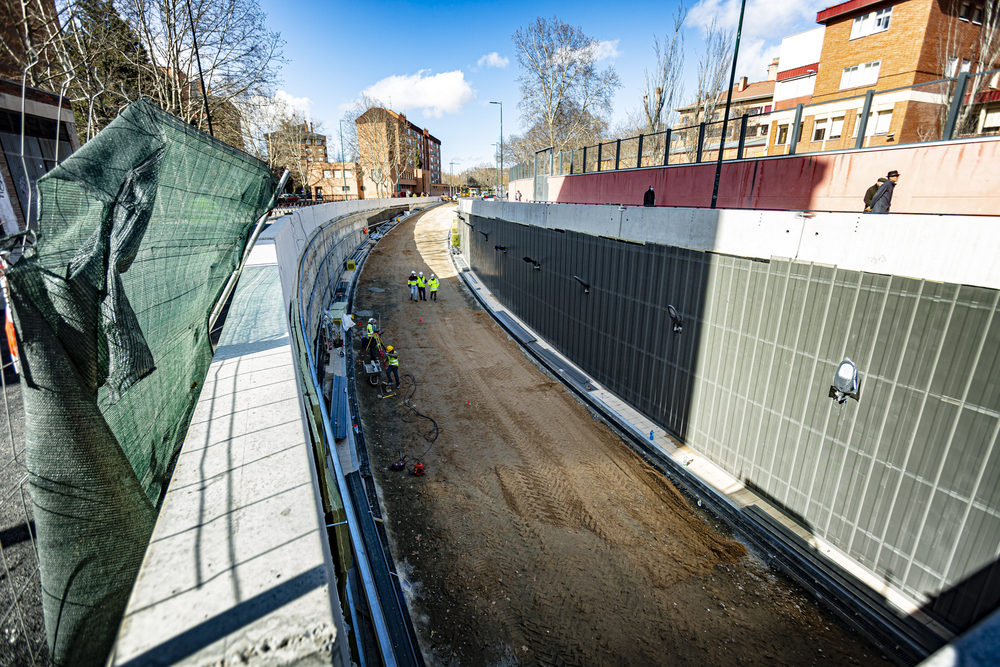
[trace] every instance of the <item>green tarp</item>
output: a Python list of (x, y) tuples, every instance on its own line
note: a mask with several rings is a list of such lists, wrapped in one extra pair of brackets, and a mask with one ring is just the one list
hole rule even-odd
[(273, 204), (277, 183), (265, 164), (217, 141), (143, 100), (131, 105), (101, 133), (37, 183), (40, 199), (37, 241), (8, 274), (21, 357), (26, 433), (26, 460), (37, 531), (44, 613), (49, 644), (55, 665), (103, 665), (110, 650), (211, 357), (207, 318), (227, 279), (238, 264), (254, 222)]

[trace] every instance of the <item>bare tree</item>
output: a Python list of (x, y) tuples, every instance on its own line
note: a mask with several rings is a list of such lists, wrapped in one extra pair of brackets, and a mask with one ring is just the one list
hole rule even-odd
[(405, 129), (401, 118), (377, 100), (363, 95), (344, 119), (353, 119), (350, 135), (345, 131), (345, 151), (356, 156), (360, 175), (375, 185), (377, 197), (388, 197), (395, 193), (400, 179), (410, 167), (411, 154), (405, 141)]
[[(946, 0), (940, 4), (941, 13), (936, 55), (940, 76), (948, 78), (958, 76), (962, 70), (973, 73), (987, 71), (1000, 65), (1000, 4), (994, 0), (988, 0), (978, 6), (956, 0)], [(975, 102), (984, 89), (991, 86), (990, 76), (970, 76), (967, 82), (965, 94), (971, 103), (961, 105), (955, 126), (955, 137), (976, 132), (981, 106)], [(936, 84), (943, 103), (936, 105), (937, 113), (929, 116), (917, 131), (919, 140), (940, 139), (955, 92), (955, 83)]]
[[(658, 39), (654, 37), (654, 48), (657, 63), (656, 68), (652, 74), (646, 69), (645, 76), (645, 88), (643, 98), (643, 107), (646, 123), (645, 133), (650, 134), (660, 132), (664, 127), (670, 125), (670, 118), (674, 112), (674, 106), (681, 97), (683, 89), (682, 79), (684, 58), (682, 29), (686, 20), (688, 9), (680, 4), (673, 19), (673, 34), (664, 39), (662, 49)], [(664, 109), (668, 115), (664, 119)]]
[[(732, 51), (734, 32), (721, 29), (718, 25), (717, 19), (713, 18), (712, 22), (705, 31), (705, 45), (698, 58), (697, 81), (697, 90), (690, 125), (714, 121), (717, 108), (720, 102), (720, 96), (725, 87), (727, 73), (732, 63)], [(684, 132), (683, 140), (689, 163), (696, 159), (698, 130), (691, 129)]]
[(585, 35), (580, 28), (569, 25), (554, 17), (550, 20), (539, 18), (526, 28), (520, 29), (512, 36), (522, 72), (519, 80), (522, 97), (520, 106), (525, 124), (530, 127), (537, 126), (544, 136), (543, 145), (550, 145), (557, 151), (581, 144), (588, 132), (593, 129), (594, 118), (611, 113), (613, 93), (620, 85), (617, 74), (611, 65), (602, 71), (597, 68), (598, 41)]
[(181, 2), (158, 0), (119, 0), (120, 11), (135, 31), (150, 56), (149, 77), (151, 81), (150, 97), (165, 110), (202, 129), (208, 129), (201, 86), (202, 77), (208, 97), (209, 112), (213, 117), (242, 97), (266, 95), (277, 81), (277, 69), (282, 61), (282, 41), (279, 34), (269, 30), (265, 24), (265, 17), (255, 0), (192, 0)]

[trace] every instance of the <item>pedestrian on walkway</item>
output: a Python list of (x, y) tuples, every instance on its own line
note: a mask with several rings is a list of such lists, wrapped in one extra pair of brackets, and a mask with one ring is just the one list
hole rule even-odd
[(643, 207), (651, 207), (655, 206), (655, 196), (653, 186), (651, 185), (648, 190), (644, 193), (643, 202)]
[(388, 383), (392, 383), (394, 375), (396, 389), (400, 387), (400, 381), (398, 371), (399, 359), (398, 354), (391, 345), (386, 348), (387, 358), (387, 364), (386, 371)]
[(426, 294), (425, 290), (426, 286), (426, 279), (421, 271), (417, 279), (417, 286), (420, 300), (426, 300)]
[(412, 301), (417, 301), (417, 271), (411, 271), (411, 273), (407, 280), (407, 284), (410, 288), (411, 298)]
[(864, 198), (864, 213), (870, 213), (872, 209), (871, 206), (873, 197), (883, 183), (888, 179), (884, 177), (879, 177), (876, 183), (869, 187), (866, 192)]
[(894, 188), (899, 179), (899, 172), (894, 170), (887, 173), (888, 180), (882, 184), (876, 192), (872, 199), (872, 213), (877, 214), (887, 214), (890, 208)]
[(439, 286), (439, 279), (437, 279), (435, 274), (431, 274), (429, 281), (429, 287), (432, 301), (437, 302), (437, 293)]
[(516, 196), (515, 198), (517, 202), (520, 202), (522, 200), (522, 196), (519, 190), (516, 192)]

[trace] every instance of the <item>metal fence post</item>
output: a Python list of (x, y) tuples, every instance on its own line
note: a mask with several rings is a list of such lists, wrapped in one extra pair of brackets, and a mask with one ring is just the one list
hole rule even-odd
[(598, 150), (597, 161), (597, 167), (596, 171), (602, 171), (602, 152), (603, 144), (599, 143), (597, 146)]
[(636, 167), (640, 169), (642, 165), (643, 143), (643, 134), (640, 133), (638, 140), (638, 154)]
[(874, 94), (873, 89), (866, 92), (862, 111), (859, 119), (858, 128), (858, 133), (856, 139), (855, 148), (858, 149), (864, 148), (864, 143), (869, 115), (871, 110)]
[(964, 103), (965, 92), (969, 76), (969, 72), (961, 72), (958, 77), (955, 88), (952, 101), (949, 110), (945, 127), (942, 136), (942, 140), (946, 141), (953, 139), (956, 124), (961, 108)]
[(587, 151), (587, 147), (584, 147), (583, 150), (582, 162), (582, 166), (581, 173), (586, 173)]
[(696, 158), (695, 162), (699, 164), (702, 160), (702, 156), (705, 134), (706, 126), (706, 122), (701, 122), (699, 126), (698, 142), (697, 149)]
[(615, 166), (614, 168), (616, 171), (619, 170), (620, 162), (620, 155), (621, 139), (616, 139)]
[(548, 175), (555, 175), (553, 167), (554, 153), (554, 149), (550, 149), (549, 154), (549, 166)]
[(796, 152), (796, 148), (800, 138), (802, 116), (804, 105), (800, 102), (796, 107), (795, 117), (793, 122), (792, 133), (788, 155), (794, 155)]
[(669, 165), (670, 147), (671, 146), (672, 130), (668, 129), (666, 132), (663, 166)]
[(748, 115), (744, 115), (741, 120), (740, 134), (736, 158), (738, 160), (743, 159), (744, 155), (745, 141), (747, 132), (749, 117)]

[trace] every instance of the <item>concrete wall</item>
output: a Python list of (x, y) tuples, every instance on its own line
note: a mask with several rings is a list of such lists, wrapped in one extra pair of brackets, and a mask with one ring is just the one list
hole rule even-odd
[[(1000, 242), (998, 218), (822, 214), (810, 219), (778, 212), (685, 210), (463, 202), (463, 252), (487, 286), (508, 308), (593, 377), (866, 568), (956, 630), (964, 629), (998, 604), (1000, 542), (1000, 316), (1000, 275), (992, 268)], [(837, 366), (847, 356), (857, 364), (861, 374), (860, 400), (840, 405), (827, 396)], [(673, 334), (666, 305), (673, 305), (683, 317), (683, 333)], [(526, 255), (541, 263), (540, 271), (520, 259)], [(586, 294), (574, 275), (591, 285)]]
[[(910, 144), (897, 147), (754, 159), (723, 163), (717, 208), (862, 212), (864, 192), (877, 178), (894, 169), (902, 174), (892, 202), (892, 213), (917, 213), (995, 215), (1000, 211), (1000, 142), (996, 137), (931, 144)], [(658, 206), (689, 207), (710, 207), (716, 164), (696, 164), (548, 177), (548, 201), (561, 203), (641, 205), (643, 193), (653, 184)], [(535, 191), (531, 178), (510, 182), (510, 195), (519, 190), (527, 202)]]

